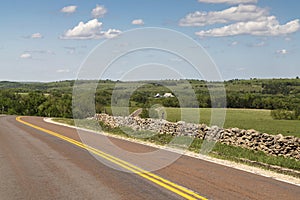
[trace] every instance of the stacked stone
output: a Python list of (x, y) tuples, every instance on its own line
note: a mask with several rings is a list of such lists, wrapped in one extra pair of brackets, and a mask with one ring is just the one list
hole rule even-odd
[(223, 129), (214, 126), (210, 127), (204, 124), (198, 124), (188, 123), (181, 121), (174, 123), (161, 119), (153, 119), (149, 118), (145, 119), (138, 117), (132, 117), (110, 116), (106, 114), (96, 114), (94, 118), (101, 121), (112, 128), (124, 126), (130, 127), (134, 130), (147, 130), (159, 133), (160, 134), (170, 134), (176, 136), (182, 135), (187, 136), (196, 137), (202, 139), (213, 140), (218, 141), (224, 144), (232, 145), (254, 150), (259, 150), (271, 155), (288, 157), (292, 157), (300, 160), (300, 138), (292, 136), (284, 136), (280, 134), (276, 135), (272, 135), (265, 133), (261, 133), (253, 129), (245, 130), (237, 128)]

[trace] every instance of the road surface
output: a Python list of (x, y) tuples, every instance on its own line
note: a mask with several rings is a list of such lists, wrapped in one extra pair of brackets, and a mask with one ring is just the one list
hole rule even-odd
[[(70, 128), (44, 122), (43, 118), (33, 117), (24, 117), (19, 119), (28, 124), (18, 122), (15, 116), (0, 116), (0, 199), (114, 199), (234, 199), (300, 199), (300, 187), (269, 178), (234, 169), (213, 163), (189, 157), (182, 156), (171, 164), (153, 171), (153, 167), (164, 164), (165, 160), (176, 158), (177, 154), (166, 151), (161, 151), (156, 154), (157, 149), (147, 146), (113, 138), (109, 138), (88, 132), (81, 132), (79, 136), (75, 129)], [(89, 146), (82, 145), (82, 141), (89, 144)], [(147, 157), (148, 153), (156, 158)]]

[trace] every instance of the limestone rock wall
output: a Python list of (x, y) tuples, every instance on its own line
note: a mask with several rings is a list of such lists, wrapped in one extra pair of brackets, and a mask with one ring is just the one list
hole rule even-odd
[(124, 126), (130, 127), (134, 130), (148, 130), (162, 134), (185, 135), (202, 139), (217, 140), (220, 142), (225, 144), (243, 147), (249, 149), (260, 150), (268, 154), (279, 156), (292, 157), (300, 160), (300, 138), (294, 137), (295, 136), (272, 135), (265, 133), (261, 133), (255, 130), (245, 130), (237, 128), (223, 129), (216, 127), (209, 127), (204, 124), (194, 124), (181, 121), (174, 123), (159, 119), (153, 119), (149, 118), (145, 119), (138, 117), (132, 117), (110, 116), (106, 114), (96, 114), (94, 118), (101, 121), (107, 125), (113, 128)]

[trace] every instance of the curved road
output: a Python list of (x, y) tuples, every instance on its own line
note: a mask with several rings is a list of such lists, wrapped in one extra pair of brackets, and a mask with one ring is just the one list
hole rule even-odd
[[(148, 170), (168, 159), (176, 158), (176, 153), (162, 151), (152, 160), (139, 155), (156, 152), (155, 148), (109, 137), (109, 143), (106, 137), (89, 132), (82, 132), (86, 137), (80, 138), (75, 129), (44, 122), (42, 118), (34, 117), (25, 117), (21, 118), (26, 124), (16, 121), (16, 116), (0, 116), (0, 199), (114, 199), (199, 199), (203, 198), (214, 199), (299, 199), (300, 193), (300, 187), (261, 176), (186, 156), (182, 156), (170, 165), (152, 172), (141, 171), (144, 169)], [(81, 144), (81, 140), (83, 140), (95, 149)]]

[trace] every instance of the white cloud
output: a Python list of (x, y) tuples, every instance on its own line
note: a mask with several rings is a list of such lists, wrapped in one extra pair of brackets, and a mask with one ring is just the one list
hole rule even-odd
[[(222, 27), (213, 28), (208, 30), (201, 30), (195, 33), (197, 35), (202, 37), (207, 36), (215, 37), (230, 36), (245, 34), (260, 36), (273, 36), (284, 35), (296, 32), (300, 29), (299, 19), (293, 20), (281, 25), (278, 21), (275, 16), (270, 16), (268, 10), (268, 9), (258, 7), (255, 5), (245, 5), (241, 4), (241, 5), (231, 7), (227, 9), (219, 11), (214, 11), (208, 12), (198, 11), (191, 13), (187, 15), (179, 21), (179, 26), (204, 26), (216, 24), (230, 24)], [(213, 1), (216, 2), (222, 2), (220, 1)]]
[(258, 0), (198, 0), (198, 2), (203, 3), (212, 3), (216, 4), (220, 3), (233, 4), (239, 4), (244, 3), (242, 4), (249, 3), (257, 3)]
[(78, 22), (80, 23), (72, 29), (67, 30), (62, 37), (62, 39), (94, 39), (101, 31), (102, 27), (102, 23), (97, 20), (98, 19), (94, 19), (89, 21), (86, 23), (82, 22)]
[(230, 46), (234, 46), (238, 45), (238, 42), (237, 41), (233, 41), (230, 45)]
[(38, 39), (43, 37), (41, 33), (35, 33), (30, 36), (32, 39)]
[(144, 25), (144, 21), (141, 19), (136, 19), (131, 22), (133, 25)]
[(220, 28), (216, 28), (207, 30), (203, 30), (195, 33), (197, 35), (202, 37), (207, 36), (215, 37), (230, 36), (245, 34), (260, 36), (273, 36), (284, 35), (288, 34), (293, 33), (299, 30), (300, 26), (299, 23), (299, 19), (293, 20), (282, 25), (280, 25), (275, 16), (270, 16), (266, 17), (262, 17), (259, 19), (255, 21), (239, 22), (225, 26)]
[(266, 9), (261, 8), (254, 5), (237, 5), (239, 6), (229, 8), (221, 11), (217, 11), (205, 12), (198, 11), (189, 14), (184, 18), (179, 21), (179, 25), (182, 26), (204, 26), (219, 23), (228, 23), (234, 21), (243, 21), (256, 20), (263, 16), (267, 16), (268, 14), (268, 10)]
[(100, 22), (96, 19), (94, 19), (87, 22), (88, 23), (80, 22), (79, 23), (79, 24), (73, 28), (66, 31), (60, 38), (63, 39), (91, 39), (108, 38), (112, 38), (120, 34), (122, 32), (119, 30), (114, 29), (110, 29), (107, 31), (102, 31), (102, 22)]
[(28, 59), (32, 58), (31, 54), (29, 53), (24, 53), (20, 55), (20, 58), (24, 59)]
[(109, 38), (107, 39), (112, 38), (113, 38), (117, 36), (122, 33), (120, 30), (114, 29), (110, 29), (107, 31), (102, 31), (100, 35), (100, 37)]
[(249, 46), (254, 47), (262, 47), (267, 45), (265, 41), (260, 41), (262, 42), (255, 43)]
[(280, 49), (282, 50), (277, 50), (276, 53), (279, 54), (284, 55), (288, 53), (289, 52), (285, 49)]
[(67, 6), (62, 8), (60, 11), (60, 12), (70, 14), (75, 12), (77, 8), (77, 6), (73, 5), (69, 6)]
[(99, 18), (104, 16), (107, 12), (107, 10), (104, 6), (100, 5), (96, 5), (96, 6), (91, 12), (92, 16), (95, 18)]
[(30, 51), (26, 51), (25, 53), (34, 54), (42, 54), (55, 55), (55, 52), (54, 52), (50, 50), (28, 50)]

